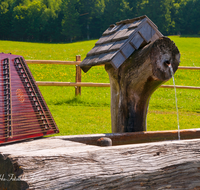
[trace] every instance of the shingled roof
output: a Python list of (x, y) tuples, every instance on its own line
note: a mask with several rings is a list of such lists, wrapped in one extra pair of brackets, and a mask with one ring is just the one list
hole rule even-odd
[(131, 54), (136, 50), (150, 42), (154, 41), (159, 38), (163, 36), (158, 30), (157, 26), (146, 16), (142, 16), (137, 18), (124, 20), (112, 25), (103, 33), (102, 37), (98, 40), (93, 48), (88, 53), (85, 59), (81, 62), (80, 66), (85, 73), (93, 66), (108, 63), (112, 64), (114, 68), (118, 69)]

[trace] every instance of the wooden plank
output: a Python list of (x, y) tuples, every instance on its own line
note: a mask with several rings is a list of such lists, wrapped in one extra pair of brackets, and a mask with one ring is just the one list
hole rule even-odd
[(123, 20), (121, 21), (116, 23), (117, 25), (122, 24), (130, 24), (134, 22), (139, 20), (143, 20), (144, 18), (144, 20), (148, 18), (146, 15), (141, 16), (136, 18)]
[(104, 43), (108, 43), (112, 41), (116, 41), (112, 39), (117, 35), (118, 31), (108, 36), (106, 40), (105, 39)]
[[(56, 64), (60, 65), (58, 64), (67, 65), (78, 65), (82, 62), (80, 61), (65, 61), (49, 60), (26, 60), (26, 63), (29, 64)], [(200, 70), (200, 67), (183, 66), (179, 66), (178, 69), (191, 70)], [(120, 43), (124, 41), (125, 40), (117, 42), (116, 43), (116, 44), (120, 42)], [(104, 66), (102, 65), (97, 65), (100, 66)], [(112, 50), (112, 47), (111, 48)]]
[[(98, 139), (106, 137), (111, 139), (112, 140), (112, 144), (113, 146), (129, 144), (145, 143), (172, 140), (178, 140), (178, 130), (166, 130), (164, 131), (147, 131), (139, 132), (119, 133), (97, 134), (81, 135), (74, 135), (62, 137), (60, 137), (66, 139), (64, 140), (69, 140), (74, 142), (78, 142), (97, 146), (97, 141)], [(191, 139), (200, 138), (200, 128), (195, 128), (197, 129), (187, 129), (181, 130), (179, 131), (181, 138), (181, 140)]]
[(125, 35), (129, 37), (137, 30), (135, 29), (129, 29), (126, 33)]
[(159, 36), (156, 32), (152, 37), (150, 41), (153, 42), (159, 38)]
[(124, 24), (120, 25), (120, 27), (116, 26), (116, 29), (114, 33), (112, 32), (108, 33), (108, 35), (104, 35), (97, 41), (95, 45), (98, 45), (108, 43), (112, 41), (116, 41), (122, 39), (130, 37), (125, 35), (128, 30), (129, 29), (127, 29), (130, 24), (126, 25), (122, 25)]
[(98, 45), (94, 47), (87, 53), (87, 56), (91, 56), (96, 54), (94, 53), (98, 51), (98, 50), (101, 46), (102, 45)]
[(200, 67), (196, 67), (184, 66), (179, 66), (178, 69), (191, 70), (200, 70)]
[(103, 34), (103, 36), (112, 34), (113, 33), (114, 33), (122, 27), (122, 24), (118, 25), (111, 25)]
[[(110, 83), (100, 83), (84, 82), (77, 83), (69, 82), (61, 82), (45, 81), (36, 81), (36, 84), (39, 86), (74, 86), (91, 87), (110, 87)], [(190, 86), (177, 86), (176, 84), (176, 88), (185, 89), (187, 89), (200, 90), (200, 87)], [(164, 88), (174, 88), (174, 86), (172, 85), (162, 85), (159, 87)]]
[(143, 26), (139, 31), (139, 32), (146, 41), (148, 43), (153, 36), (156, 32), (148, 23), (147, 21)]
[(119, 31), (118, 31), (112, 40), (112, 41), (116, 41), (128, 38), (128, 36), (126, 36), (126, 34), (128, 30), (129, 29), (124, 29)]
[(114, 36), (115, 37), (111, 40), (114, 41), (116, 41), (125, 39), (129, 38), (129, 37), (133, 32), (134, 34), (135, 29), (129, 29), (131, 30), (125, 29), (120, 31)]
[(127, 58), (136, 50), (133, 48), (134, 47), (129, 44), (131, 43), (127, 43), (126, 46), (123, 47), (122, 51), (123, 53), (126, 57)]
[(81, 68), (85, 73), (92, 67), (90, 66), (85, 66)]
[(156, 23), (153, 23), (148, 17), (147, 21), (149, 24), (156, 32), (159, 37), (163, 37), (162, 33), (158, 30), (158, 27), (154, 24)]
[(129, 25), (128, 29), (130, 29), (138, 27), (143, 20), (139, 20), (135, 21), (131, 24)]
[(84, 67), (82, 67), (83, 71), (86, 66), (88, 68), (96, 64), (97, 61), (99, 56), (97, 55), (91, 55), (93, 56), (89, 56), (84, 59), (81, 63), (81, 65), (84, 65)]
[(45, 81), (36, 81), (36, 84), (39, 86), (70, 86), (75, 87), (73, 86), (89, 87), (110, 87), (110, 84), (108, 83), (100, 83), (84, 82), (79, 83), (77, 82), (78, 83), (68, 82), (51, 82), (47, 81), (49, 82)]
[(158, 142), (139, 144), (135, 144), (119, 146), (99, 147), (71, 141), (66, 139), (66, 135), (62, 137), (57, 137), (45, 138), (32, 141), (13, 144), (0, 147), (0, 159), (1, 179), (0, 184), (2, 189), (17, 190), (22, 189), (53, 190), (57, 189), (82, 190), (82, 189), (91, 190), (95, 189), (102, 190), (106, 189), (127, 190), (156, 190), (172, 189), (181, 190), (186, 189), (191, 190), (199, 189), (200, 185), (200, 160), (199, 147), (200, 139), (173, 141)]
[(26, 60), (26, 63), (29, 64), (54, 64), (69, 65), (78, 65), (82, 62), (80, 61), (64, 61), (50, 60)]
[(104, 44), (103, 44), (99, 46), (99, 48), (95, 51), (95, 55), (96, 55), (109, 52), (110, 47), (114, 45), (113, 44), (116, 42), (112, 42)]
[(110, 47), (109, 51), (115, 50), (119, 50), (124, 44), (125, 43), (127, 42), (127, 39), (119, 41), (118, 41), (113, 44), (114, 45)]
[(127, 59), (126, 55), (121, 51), (123, 50), (118, 51), (122, 54), (120, 55), (123, 55), (124, 59)]
[(143, 39), (139, 33), (136, 33), (133, 38), (130, 42), (131, 43), (137, 48), (135, 49), (138, 49), (144, 40)]
[(90, 57), (86, 57), (81, 63), (84, 65), (88, 65), (88, 64), (91, 60), (91, 55)]
[(103, 36), (95, 43), (95, 45), (99, 45), (111, 42), (115, 36), (115, 34), (116, 36), (118, 32), (116, 32), (109, 35)]
[(109, 36), (103, 36), (100, 38), (99, 39), (95, 44), (95, 45), (99, 45), (103, 43), (108, 37)]
[(116, 69), (120, 67), (121, 65), (125, 60), (124, 56), (119, 52), (118, 52), (115, 57), (111, 60), (111, 64), (112, 64), (115, 69), (116, 67)]
[(98, 55), (93, 55), (95, 56), (90, 56), (88, 57), (89, 61), (88, 61), (87, 65), (92, 65), (96, 63), (98, 58)]
[[(183, 89), (189, 89), (200, 90), (200, 87), (192, 86), (181, 86), (177, 85), (175, 86), (176, 88)], [(174, 87), (173, 85), (162, 85), (159, 87), (164, 88), (174, 88)]]
[(111, 51), (113, 52), (103, 53), (105, 54), (100, 54), (97, 59), (97, 63), (100, 64), (102, 63), (111, 61), (112, 58), (116, 55), (116, 51)]

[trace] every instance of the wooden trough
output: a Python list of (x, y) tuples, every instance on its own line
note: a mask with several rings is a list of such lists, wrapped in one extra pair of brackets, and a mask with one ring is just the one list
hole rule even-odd
[[(19, 143), (0, 146), (0, 189), (15, 190), (39, 189), (44, 190), (57, 190), (70, 189), (74, 190), (91, 189), (127, 189), (133, 190), (148, 189), (176, 189), (180, 190), (187, 189), (200, 189), (200, 151), (199, 149), (200, 139), (186, 140), (177, 140), (177, 131), (142, 132), (117, 134), (76, 135), (78, 136), (60, 136), (27, 141)], [(184, 130), (180, 131), (181, 139), (199, 138), (200, 134), (200, 129)], [(97, 139), (106, 137), (111, 138), (114, 146), (109, 146), (105, 147), (97, 146)], [(139, 142), (139, 144), (129, 144)], [(151, 142), (153, 141), (162, 141), (160, 142)]]

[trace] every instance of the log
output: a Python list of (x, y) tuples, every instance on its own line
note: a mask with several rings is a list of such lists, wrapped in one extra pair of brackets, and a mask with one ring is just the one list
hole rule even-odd
[(168, 141), (138, 144), (115, 146), (99, 147), (71, 141), (68, 137), (56, 137), (44, 138), (36, 140), (6, 145), (0, 147), (0, 189), (15, 190), (26, 190), (30, 189), (45, 190), (59, 190), (63, 189), (76, 190), (114, 189), (119, 190), (123, 189), (130, 190), (142, 190), (169, 189), (184, 190), (182, 189), (192, 190), (200, 188), (200, 154), (199, 149), (200, 139)]
[(178, 67), (180, 60), (180, 54), (178, 49), (174, 43), (170, 39), (166, 37), (162, 37), (157, 40), (134, 52), (117, 70), (112, 67), (111, 64), (106, 64), (105, 68), (109, 75), (111, 90), (111, 113), (112, 133), (129, 132), (146, 131), (146, 120), (148, 108), (149, 101), (152, 94), (159, 86), (168, 80), (172, 77), (169, 66), (171, 65), (175, 74)]

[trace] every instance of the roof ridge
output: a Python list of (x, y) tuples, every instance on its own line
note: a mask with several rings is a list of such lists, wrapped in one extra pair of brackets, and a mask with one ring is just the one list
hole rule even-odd
[(132, 23), (132, 22), (146, 18), (149, 18), (145, 15), (141, 16), (136, 18), (123, 20), (115, 23), (117, 24), (115, 25), (125, 24)]

